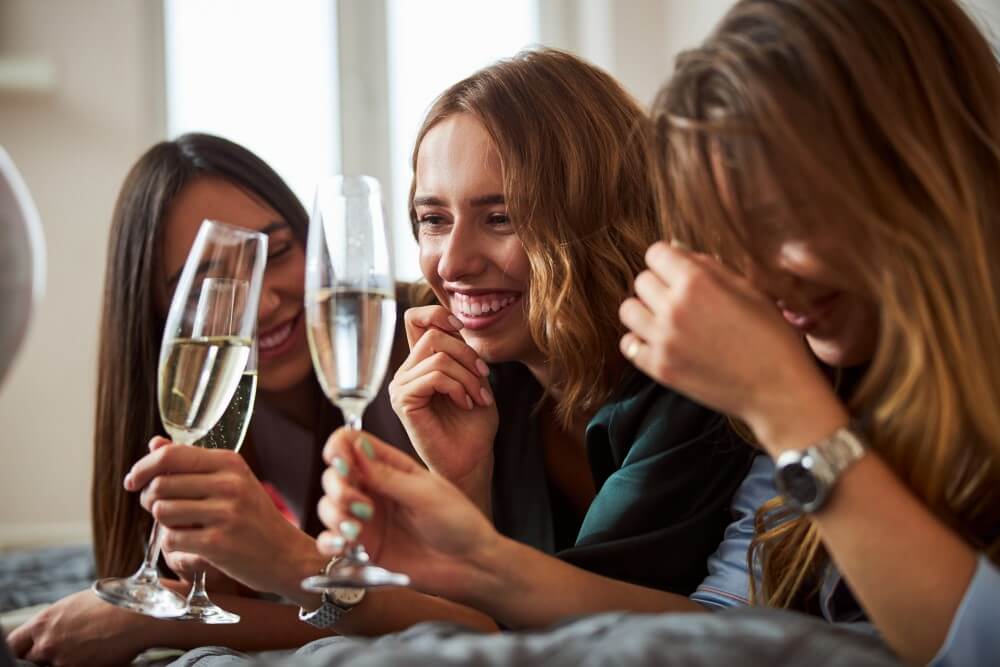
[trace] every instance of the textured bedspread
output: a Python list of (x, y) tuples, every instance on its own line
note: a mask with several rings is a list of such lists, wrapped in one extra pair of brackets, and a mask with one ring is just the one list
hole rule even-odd
[(376, 639), (331, 638), (313, 642), (293, 653), (266, 653), (251, 657), (217, 647), (192, 650), (171, 664), (180, 667), (234, 667), (246, 665), (301, 666), (313, 667), (394, 665), (420, 667), (435, 665), (508, 665), (548, 667), (563, 665), (684, 666), (741, 665), (840, 667), (885, 667), (899, 664), (876, 637), (796, 614), (774, 610), (743, 609), (716, 613), (660, 615), (608, 614), (583, 618), (543, 632), (480, 635), (450, 624), (432, 623), (419, 625), (405, 632)]

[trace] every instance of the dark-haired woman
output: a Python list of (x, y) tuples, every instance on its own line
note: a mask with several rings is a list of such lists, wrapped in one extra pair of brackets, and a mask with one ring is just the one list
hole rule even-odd
[[(255, 413), (241, 454), (216, 450), (202, 468), (201, 488), (229, 491), (217, 497), (222, 515), (253, 517), (239, 524), (246, 532), (220, 545), (238, 551), (241, 559), (263, 558), (275, 569), (294, 566), (283, 553), (314, 554), (316, 571), (326, 560), (316, 552), (314, 537), (321, 527), (315, 512), (320, 486), (322, 439), (343, 420), (323, 395), (313, 375), (303, 322), (304, 252), (308, 215), (290, 189), (266, 163), (243, 147), (219, 137), (191, 134), (153, 146), (134, 164), (121, 189), (113, 217), (106, 274), (98, 375), (92, 503), (94, 549), (98, 576), (127, 576), (137, 568), (152, 521), (136, 494), (123, 489), (123, 479), (136, 460), (167, 441), (152, 436), (162, 432), (156, 401), (157, 364), (162, 329), (174, 284), (203, 219), (213, 219), (261, 231), (269, 236), (269, 252), (259, 314), (259, 382)], [(298, 607), (262, 600), (253, 591), (230, 580), (195, 556), (171, 548), (168, 534), (163, 554), (168, 567), (187, 581), (200, 569), (209, 571), (208, 591), (218, 604), (243, 616), (240, 624), (225, 626), (160, 621), (112, 607), (86, 591), (62, 600), (10, 635), (16, 653), (33, 661), (76, 664), (121, 663), (150, 646), (192, 647), (219, 643), (246, 651), (297, 646), (325, 634), (297, 620)], [(368, 410), (365, 423), (406, 448), (407, 437), (382, 390)], [(398, 336), (390, 367), (395, 368), (406, 355), (405, 337)], [(214, 529), (206, 513), (201, 530), (210, 535)], [(165, 582), (183, 594), (189, 582)], [(199, 456), (204, 450), (185, 447), (181, 454)], [(401, 287), (400, 307), (405, 310), (408, 294)]]

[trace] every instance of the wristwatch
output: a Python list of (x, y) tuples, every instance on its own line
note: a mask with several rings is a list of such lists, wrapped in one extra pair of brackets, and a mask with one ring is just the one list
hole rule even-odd
[[(321, 605), (317, 609), (310, 611), (300, 608), (299, 619), (317, 628), (324, 629), (332, 627), (346, 614), (364, 599), (367, 590), (363, 588), (332, 588), (321, 593)], [(320, 575), (329, 576), (331, 571), (341, 559), (341, 556), (334, 556), (320, 571)]]
[(812, 513), (817, 511), (824, 505), (839, 477), (854, 463), (863, 457), (866, 450), (860, 438), (850, 428), (842, 427), (828, 437), (804, 450), (791, 450), (784, 452), (777, 458), (774, 476), (775, 485), (789, 506), (804, 512)]

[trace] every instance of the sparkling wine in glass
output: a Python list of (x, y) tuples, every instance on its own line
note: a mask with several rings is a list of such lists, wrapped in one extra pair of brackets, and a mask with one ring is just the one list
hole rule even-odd
[[(206, 219), (202, 224), (181, 273), (169, 309), (160, 350), (158, 386), (159, 412), (165, 429), (176, 444), (192, 445), (207, 435), (226, 413), (247, 371), (256, 329), (257, 312), (267, 253), (267, 237), (263, 234)], [(137, 572), (128, 578), (105, 578), (94, 583), (93, 591), (107, 602), (141, 613), (162, 618), (190, 617), (209, 622), (235, 622), (231, 620), (209, 621), (192, 614), (185, 599), (161, 585), (157, 568), (161, 544), (161, 530), (155, 521), (144, 559)]]
[[(342, 410), (346, 424), (357, 431), (362, 428), (362, 413), (378, 392), (385, 375), (395, 332), (396, 308), (390, 237), (383, 211), (379, 184), (374, 178), (363, 176), (337, 176), (319, 185), (310, 222), (307, 252), (305, 303), (308, 340), (314, 368), (321, 386), (329, 399)], [(337, 587), (408, 586), (410, 578), (374, 565), (362, 544), (355, 542), (348, 545), (343, 558), (328, 575), (309, 577), (301, 583), (305, 590), (318, 592)]]

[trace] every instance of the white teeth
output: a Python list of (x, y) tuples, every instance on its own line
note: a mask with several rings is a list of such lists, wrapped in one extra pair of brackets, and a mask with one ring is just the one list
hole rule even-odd
[(480, 301), (475, 297), (471, 297), (467, 295), (458, 293), (454, 293), (453, 298), (453, 307), (456, 313), (469, 317), (473, 317), (498, 312), (516, 301), (516, 296), (510, 296), (498, 299)]
[(275, 333), (270, 335), (261, 337), (258, 342), (260, 349), (266, 351), (282, 344), (288, 337), (292, 328), (292, 323), (288, 323)]

